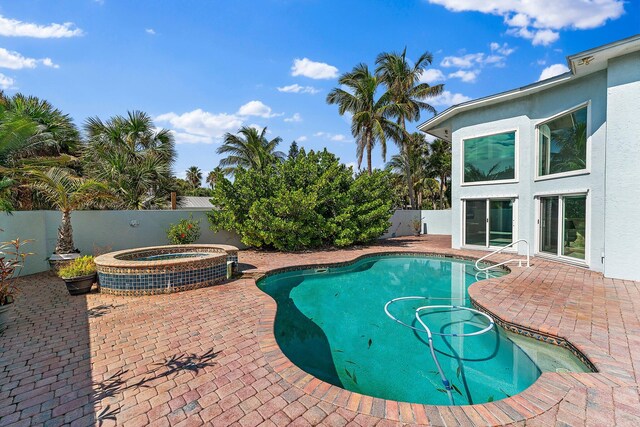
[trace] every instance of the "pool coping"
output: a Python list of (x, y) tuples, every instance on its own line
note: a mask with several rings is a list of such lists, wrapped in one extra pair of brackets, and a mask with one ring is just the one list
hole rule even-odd
[[(476, 282), (469, 287), (469, 296), (474, 306), (492, 316), (501, 327), (510, 331), (569, 349), (595, 372), (579, 373), (562, 373), (544, 372), (527, 388), (518, 394), (496, 401), (480, 404), (451, 406), (429, 405), (383, 399), (350, 391), (325, 382), (302, 370), (286, 357), (277, 343), (274, 333), (274, 325), (278, 304), (265, 292), (265, 302), (257, 332), (258, 342), (267, 362), (275, 372), (289, 384), (318, 399), (362, 414), (396, 421), (425, 424), (443, 422), (494, 424), (504, 424), (522, 421), (543, 414), (560, 403), (576, 383), (587, 388), (593, 381), (589, 378), (599, 374), (597, 367), (584, 352), (566, 338), (505, 320), (477, 302), (471, 295), (471, 290), (481, 284), (505, 280), (513, 276), (514, 270), (507, 267), (508, 273), (498, 278), (487, 279)], [(477, 261), (475, 257), (445, 252), (411, 251), (381, 251), (361, 255), (346, 261), (334, 263), (317, 263), (289, 266), (253, 273), (254, 287), (262, 279), (282, 272), (316, 268), (327, 268), (351, 265), (364, 258), (399, 255), (417, 255), (438, 258), (448, 258), (469, 261)], [(602, 382), (621, 385), (608, 376)]]

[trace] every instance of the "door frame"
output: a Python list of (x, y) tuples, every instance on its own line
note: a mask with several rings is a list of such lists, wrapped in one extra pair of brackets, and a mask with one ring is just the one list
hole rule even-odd
[[(553, 259), (585, 267), (590, 267), (591, 243), (591, 199), (589, 190), (579, 190), (566, 192), (537, 194), (534, 196), (535, 202), (535, 221), (534, 244), (534, 255)], [(564, 197), (585, 196), (585, 256), (584, 260), (564, 255), (561, 254), (564, 243)], [(556, 254), (545, 252), (540, 250), (542, 229), (541, 228), (541, 212), (542, 206), (541, 199), (555, 197), (559, 198), (558, 219), (558, 250)]]
[[(507, 200), (512, 202), (512, 242), (517, 241), (518, 239), (518, 197), (512, 196), (492, 196), (490, 197), (470, 197), (461, 199), (462, 205), (462, 219), (461, 223), (462, 233), (462, 247), (477, 250), (485, 250), (492, 251), (505, 247), (503, 246), (492, 246), (489, 244), (490, 240), (490, 201), (502, 201)], [(484, 200), (486, 204), (486, 216), (485, 221), (486, 225), (485, 232), (486, 235), (485, 240), (485, 246), (466, 244), (466, 219), (467, 201), (470, 200), (476, 201), (480, 200)], [(517, 248), (513, 247), (505, 249), (505, 252), (517, 252)]]

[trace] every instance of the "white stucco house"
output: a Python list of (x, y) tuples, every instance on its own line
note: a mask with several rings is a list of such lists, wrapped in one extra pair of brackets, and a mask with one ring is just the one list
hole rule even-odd
[(525, 254), (527, 244), (532, 254), (549, 257), (604, 273), (607, 277), (640, 280), (640, 34), (632, 37), (569, 56), (567, 60), (570, 72), (523, 87), (450, 107), (419, 126), (422, 131), (452, 142), (452, 247), (492, 250), (524, 238), (527, 242), (517, 244), (519, 254)]

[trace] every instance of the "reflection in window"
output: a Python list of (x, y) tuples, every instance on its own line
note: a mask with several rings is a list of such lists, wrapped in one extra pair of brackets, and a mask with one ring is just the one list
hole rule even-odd
[(539, 176), (586, 169), (587, 113), (587, 106), (561, 116), (539, 126), (539, 165), (538, 172)]
[(564, 227), (563, 248), (562, 255), (580, 259), (585, 259), (586, 232), (586, 196), (570, 196), (564, 197)]
[(508, 132), (500, 134), (468, 139), (464, 140), (464, 183), (515, 179), (515, 132)]

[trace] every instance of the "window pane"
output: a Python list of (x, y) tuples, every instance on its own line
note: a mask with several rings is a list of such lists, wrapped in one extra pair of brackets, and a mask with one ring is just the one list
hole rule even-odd
[(466, 200), (466, 207), (465, 230), (465, 244), (470, 245), (475, 245), (486, 246), (486, 200)]
[(587, 107), (582, 108), (567, 114), (539, 126), (539, 161), (538, 172), (540, 176), (570, 171), (586, 169), (587, 113)]
[(515, 178), (515, 132), (509, 132), (500, 134), (483, 137), (464, 140), (464, 182), (477, 182), (497, 180), (506, 180)]
[(559, 201), (558, 197), (551, 197), (549, 198), (541, 198), (540, 205), (541, 205), (540, 226), (540, 251), (558, 255), (558, 217)]
[(563, 255), (580, 259), (585, 259), (586, 225), (586, 196), (570, 196), (564, 197), (563, 224)]
[(513, 217), (513, 202), (510, 200), (490, 200), (490, 240), (489, 242), (490, 246), (505, 246), (508, 244), (512, 243)]

